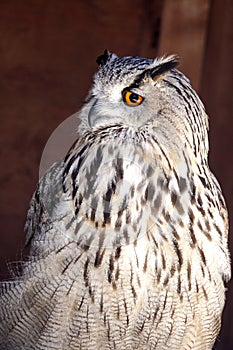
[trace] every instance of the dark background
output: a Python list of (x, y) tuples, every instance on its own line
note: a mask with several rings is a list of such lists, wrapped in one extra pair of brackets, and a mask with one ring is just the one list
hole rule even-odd
[[(182, 62), (180, 69), (189, 77), (205, 103), (210, 119), (210, 163), (221, 184), (228, 206), (231, 222), (233, 218), (233, 98), (233, 54), (233, 0), (149, 0), (145, 1), (139, 0), (130, 1), (122, 0), (89, 0), (85, 1), (71, 0), (0, 0), (0, 94), (1, 136), (0, 141), (1, 163), (1, 189), (0, 218), (1, 225), (0, 244), (0, 270), (2, 278), (8, 277), (7, 262), (16, 261), (21, 258), (24, 241), (23, 228), (29, 201), (38, 180), (41, 154), (49, 136), (60, 123), (80, 108), (90, 86), (96, 66), (95, 59), (106, 48), (120, 55), (139, 55), (152, 58), (164, 53), (177, 53), (181, 56)], [(233, 350), (233, 282), (228, 283), (227, 302), (224, 314), (222, 331), (216, 346), (218, 350)], [(233, 233), (231, 229), (229, 241), (233, 251)]]

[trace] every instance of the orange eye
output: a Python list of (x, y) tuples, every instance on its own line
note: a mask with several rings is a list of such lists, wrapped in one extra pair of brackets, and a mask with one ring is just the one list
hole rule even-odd
[(133, 107), (136, 106), (140, 105), (143, 101), (145, 99), (141, 96), (129, 90), (125, 90), (124, 92), (123, 90), (123, 101), (128, 105)]

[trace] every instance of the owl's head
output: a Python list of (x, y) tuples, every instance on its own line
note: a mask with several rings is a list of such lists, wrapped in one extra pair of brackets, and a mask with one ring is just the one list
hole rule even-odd
[(150, 130), (159, 142), (172, 143), (189, 142), (192, 148), (197, 148), (199, 144), (204, 142), (207, 149), (207, 135), (208, 121), (202, 103), (197, 95), (192, 88), (189, 81), (182, 73), (175, 69), (179, 63), (178, 57), (174, 55), (166, 56), (160, 58), (152, 59), (130, 56), (120, 58), (116, 55), (105, 50), (104, 54), (98, 57), (97, 62), (100, 68), (95, 75), (93, 85), (80, 118), (85, 119), (86, 129), (93, 130), (97, 130), (104, 127), (109, 127), (117, 125), (128, 127), (136, 131)]

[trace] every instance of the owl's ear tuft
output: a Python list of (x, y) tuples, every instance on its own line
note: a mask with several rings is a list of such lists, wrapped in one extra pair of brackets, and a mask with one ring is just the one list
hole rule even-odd
[(108, 60), (112, 60), (110, 59), (118, 57), (114, 54), (110, 53), (110, 50), (109, 52), (106, 48), (104, 52), (102, 55), (98, 56), (97, 60), (96, 61), (99, 66), (102, 66), (106, 64)]
[(176, 55), (169, 55), (171, 56), (163, 57), (163, 58), (162, 62), (155, 67), (151, 69), (150, 69), (149, 73), (151, 77), (153, 80), (157, 80), (162, 74), (164, 74), (172, 69), (176, 68), (179, 65), (180, 61), (178, 56)]

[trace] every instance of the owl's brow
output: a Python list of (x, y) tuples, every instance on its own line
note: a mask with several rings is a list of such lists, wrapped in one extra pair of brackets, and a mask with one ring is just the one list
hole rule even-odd
[(160, 76), (165, 73), (175, 68), (176, 68), (179, 63), (179, 60), (177, 56), (173, 56), (170, 61), (164, 62), (153, 68), (149, 68), (143, 71), (141, 74), (137, 75), (136, 79), (133, 82), (133, 83), (128, 86), (128, 90), (129, 89), (137, 88), (141, 86), (145, 77), (148, 76), (155, 80)]
[(179, 63), (179, 60), (177, 56), (172, 56), (171, 60), (170, 60), (159, 65), (154, 68), (150, 69), (150, 75), (153, 80), (156, 80), (157, 77), (177, 67)]

